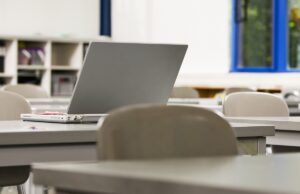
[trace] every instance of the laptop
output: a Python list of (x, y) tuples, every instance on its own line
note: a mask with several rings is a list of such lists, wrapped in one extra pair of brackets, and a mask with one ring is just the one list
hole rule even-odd
[(184, 45), (154, 44), (130, 43), (92, 42), (89, 47), (77, 82), (66, 113), (25, 114), (21, 114), (21, 119), (25, 121), (38, 121), (68, 123), (74, 123), (97, 122), (100, 117), (104, 116), (113, 109), (128, 105), (153, 103), (158, 104), (166, 104), (169, 97), (180, 68), (188, 46)]

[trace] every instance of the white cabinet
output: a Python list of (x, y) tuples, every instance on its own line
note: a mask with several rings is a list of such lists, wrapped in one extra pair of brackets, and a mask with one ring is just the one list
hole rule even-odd
[(83, 39), (46, 37), (24, 37), (0, 36), (0, 84), (2, 85), (6, 84), (29, 83), (39, 85), (46, 89), (47, 92), (53, 96), (66, 96), (70, 95), (75, 84), (76, 79), (83, 63), (84, 56), (90, 41), (110, 41), (101, 37)]

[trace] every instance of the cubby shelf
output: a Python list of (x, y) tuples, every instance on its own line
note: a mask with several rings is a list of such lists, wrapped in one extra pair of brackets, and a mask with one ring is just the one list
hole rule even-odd
[(15, 75), (4, 74), (6, 73), (0, 73), (0, 78), (11, 78)]
[[(37, 84), (43, 87), (47, 92), (53, 96), (53, 94), (58, 94), (57, 89), (72, 91), (72, 84), (75, 85), (76, 77), (81, 69), (84, 56), (90, 41), (111, 41), (105, 37), (83, 38), (71, 38), (49, 37), (44, 37), (40, 36), (34, 37), (29, 36), (27, 37), (0, 35), (0, 45), (2, 61), (4, 67), (0, 71), (0, 85), (6, 84), (29, 83)], [(68, 85), (58, 85), (61, 83), (55, 83), (58, 81), (64, 82), (65, 80), (75, 82)], [(66, 91), (61, 91), (63, 93), (67, 95)]]
[(46, 70), (46, 67), (45, 66), (37, 65), (18, 65), (18, 70)]
[(75, 67), (65, 66), (57, 65), (53, 65), (52, 67), (51, 65), (51, 70), (66, 71), (78, 71), (81, 69), (79, 67)]

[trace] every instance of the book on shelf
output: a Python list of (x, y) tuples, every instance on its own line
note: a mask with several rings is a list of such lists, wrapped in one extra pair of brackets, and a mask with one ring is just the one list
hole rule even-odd
[(77, 78), (76, 74), (72, 74), (54, 73), (52, 76), (52, 95), (55, 96), (71, 96), (76, 82)]
[(45, 57), (44, 50), (41, 48), (19, 48), (18, 57), (18, 64), (23, 65), (43, 65), (45, 61)]

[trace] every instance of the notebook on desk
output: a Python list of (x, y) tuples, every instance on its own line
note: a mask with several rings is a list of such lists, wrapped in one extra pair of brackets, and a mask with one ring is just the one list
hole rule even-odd
[(100, 117), (107, 114), (110, 110), (128, 105), (149, 103), (162, 104), (166, 104), (172, 89), (187, 49), (187, 45), (148, 44), (125, 43), (92, 42), (87, 52), (81, 72), (68, 107), (67, 113), (25, 114), (21, 114), (21, 119), (25, 121), (38, 121), (51, 122), (70, 123), (97, 122)]

